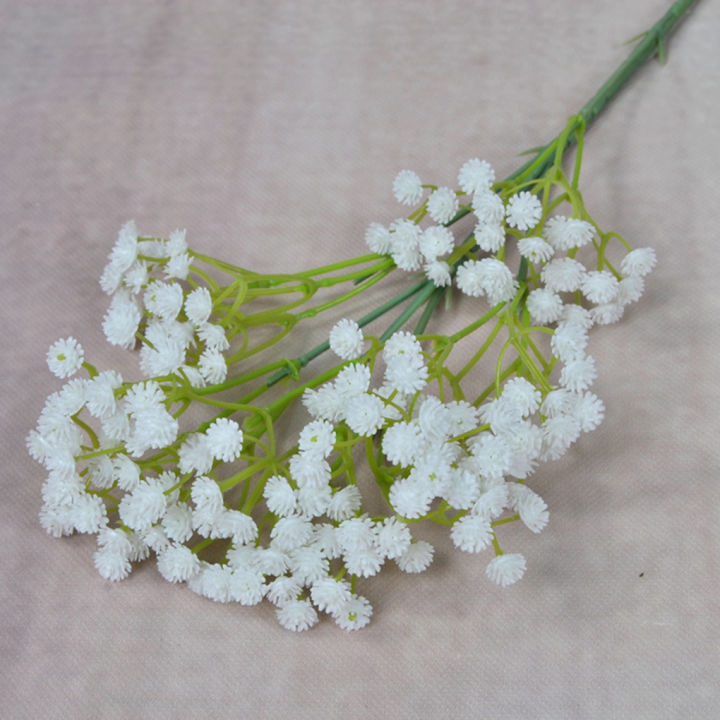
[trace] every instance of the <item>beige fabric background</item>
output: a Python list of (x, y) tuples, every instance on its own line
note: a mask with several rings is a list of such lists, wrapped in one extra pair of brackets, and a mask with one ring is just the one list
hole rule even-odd
[(406, 576), (389, 568), (361, 586), (376, 608), (371, 626), (348, 635), (326, 620), (310, 632), (296, 636), (278, 627), (270, 607), (223, 607), (167, 584), (148, 562), (119, 585), (103, 581), (92, 567), (93, 538), (53, 540), (37, 526), (43, 470), (26, 455), (23, 442), (47, 395), (59, 387), (43, 362), (50, 342), (72, 333), (100, 367), (135, 365), (105, 344), (99, 325), (108, 301), (96, 283), (118, 228), (131, 217), (147, 235), (186, 227), (193, 248), (252, 267), (283, 269), (359, 254), (368, 221), (390, 221), (400, 212), (389, 191), (396, 171), (406, 166), (438, 184), (453, 183), (458, 168), (469, 156), (487, 157), (504, 176), (518, 165), (517, 153), (549, 139), (626, 55), (625, 40), (648, 28), (668, 7), (666, 0), (506, 2), (431, 1), (119, 2), (4, 0), (0, 3), (0, 185), (2, 353), (1, 639), (0, 714), (7, 718), (373, 718), (711, 718), (719, 716), (720, 526), (718, 479), (718, 192), (720, 85), (720, 3), (704, 0), (672, 39), (667, 66), (648, 65), (589, 133), (582, 188), (595, 219), (639, 245), (654, 245), (661, 261), (644, 297), (618, 326), (596, 330), (591, 343), (609, 416), (561, 461), (544, 467), (531, 482), (551, 506), (551, 523), (540, 536), (509, 528), (506, 546), (526, 553), (529, 572), (520, 584), (502, 591), (483, 577), (487, 558), (459, 554), (443, 531), (430, 528), (418, 533), (436, 544), (436, 563), (424, 576)]

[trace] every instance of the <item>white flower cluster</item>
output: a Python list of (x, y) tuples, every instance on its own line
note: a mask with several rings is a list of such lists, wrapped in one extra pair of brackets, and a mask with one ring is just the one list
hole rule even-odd
[[(267, 597), (283, 627), (300, 632), (318, 623), (318, 612), (327, 613), (346, 631), (367, 625), (373, 608), (356, 590), (356, 579), (375, 576), (389, 560), (406, 573), (422, 572), (433, 561), (433, 546), (411, 536), (410, 522), (429, 517), (449, 525), (452, 544), (465, 553), (493, 552), (485, 571), (490, 580), (504, 587), (521, 579), (527, 567), (522, 553), (503, 553), (495, 533), (496, 526), (517, 518), (534, 534), (545, 528), (549, 517), (546, 502), (526, 484), (540, 463), (561, 457), (583, 432), (594, 430), (604, 418), (603, 403), (590, 389), (598, 373), (587, 349), (590, 327), (619, 320), (626, 305), (638, 299), (656, 258), (650, 247), (628, 252), (616, 270), (603, 259), (592, 271), (579, 261), (578, 250), (593, 243), (601, 254), (594, 224), (576, 217), (546, 216), (537, 196), (521, 190), (504, 201), (492, 189), (494, 172), (488, 163), (473, 158), (459, 170), (459, 192), (440, 186), (424, 201), (425, 212), (436, 224), (423, 229), (410, 219), (368, 228), (367, 241), (373, 251), (391, 254), (398, 268), (424, 271), (436, 286), (450, 285), (452, 270), (446, 259), (456, 246), (448, 225), (459, 211), (458, 198), (468, 194), (478, 222), (473, 236), (480, 250), (497, 256), (466, 259), (457, 269), (454, 283), (467, 296), (485, 298), (490, 304), (513, 303), (500, 318), (513, 331), (533, 332), (527, 321), (549, 333), (552, 359), (538, 367), (524, 357), (495, 387), (495, 398), (466, 403), (456, 382), (453, 401), (431, 394), (434, 381), (443, 387), (436, 359), (411, 332), (399, 331), (363, 356), (367, 343), (357, 322), (343, 318), (329, 332), (329, 347), (343, 362), (327, 383), (307, 386), (301, 400), (312, 418), (300, 431), (296, 449), (278, 458), (262, 440), (264, 430), (255, 435), (251, 420), (274, 421), (263, 408), (242, 427), (228, 415), (255, 407), (209, 399), (224, 411), (194, 431), (179, 426), (191, 401), (228, 388), (224, 383), (234, 311), (215, 287), (214, 294), (188, 277), (192, 259), (182, 230), (163, 240), (138, 237), (134, 222), (122, 227), (100, 282), (112, 299), (102, 325), (109, 343), (128, 348), (138, 345), (143, 381), (127, 383), (117, 371), (96, 372), (74, 337), (57, 340), (47, 352), (47, 367), (66, 384), (47, 399), (36, 426), (27, 437), (28, 452), (47, 469), (40, 522), (53, 537), (77, 532), (97, 534), (96, 568), (107, 580), (123, 580), (136, 563), (155, 553), (161, 576), (215, 601), (255, 605)], [(392, 509), (389, 517), (370, 517), (365, 511), (353, 451), (364, 445), (376, 480)], [(397, 200), (411, 205), (422, 201), (424, 189), (416, 174), (403, 170), (394, 181)], [(504, 262), (506, 237), (514, 237), (526, 270), (515, 276)], [(199, 551), (218, 539), (227, 550), (221, 562), (207, 562)], [(240, 502), (227, 500), (235, 486), (244, 482)], [(217, 471), (230, 462), (244, 465), (229, 474)], [(89, 378), (73, 377), (83, 367)]]
[(223, 352), (230, 347), (223, 325), (209, 321), (214, 308), (208, 288), (198, 287), (188, 292), (179, 282), (187, 278), (191, 262), (184, 231), (175, 230), (167, 240), (139, 238), (134, 222), (129, 222), (121, 229), (100, 281), (102, 289), (111, 296), (111, 304), (103, 320), (103, 330), (109, 343), (131, 349), (141, 337), (140, 367), (147, 378), (182, 372), (194, 387), (223, 382), (228, 371)]
[[(651, 247), (631, 251), (622, 262), (619, 273), (606, 270), (587, 270), (575, 257), (577, 250), (593, 241), (596, 235), (595, 227), (586, 220), (558, 215), (543, 219), (543, 205), (535, 195), (525, 190), (518, 191), (505, 201), (491, 189), (496, 175), (489, 163), (473, 158), (464, 164), (458, 174), (459, 192), (443, 186), (434, 190), (423, 203), (426, 213), (438, 224), (422, 229), (419, 223), (425, 213), (410, 215), (412, 219), (397, 219), (387, 228), (378, 223), (371, 223), (366, 232), (366, 243), (373, 252), (390, 254), (398, 267), (409, 272), (421, 269), (436, 286), (443, 287), (452, 283), (452, 270), (444, 258), (456, 248), (455, 239), (448, 226), (459, 210), (458, 197), (465, 195), (471, 198), (467, 209), (473, 212), (477, 221), (474, 231), (475, 244), (483, 252), (497, 254), (505, 247), (508, 234), (516, 235), (518, 251), (531, 264), (538, 264), (543, 284), (531, 291), (527, 299), (527, 306), (535, 324), (553, 323), (563, 315), (563, 301), (559, 293), (579, 291), (588, 302), (593, 304), (590, 317), (595, 324), (606, 324), (619, 321), (626, 305), (639, 299), (644, 289), (643, 277), (655, 266), (655, 255)], [(473, 297), (485, 296), (491, 305), (510, 301), (520, 288), (503, 259), (487, 257), (479, 260), (468, 259), (457, 269), (456, 284), (463, 293)], [(423, 199), (424, 187), (416, 173), (403, 169), (396, 178), (393, 187), (395, 198), (404, 205), (416, 205)], [(542, 234), (527, 235), (531, 230)]]

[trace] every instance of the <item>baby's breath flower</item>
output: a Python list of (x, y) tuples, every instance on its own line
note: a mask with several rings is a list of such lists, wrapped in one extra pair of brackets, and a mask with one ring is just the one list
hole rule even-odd
[(395, 481), (390, 489), (389, 498), (391, 505), (400, 516), (410, 519), (418, 518), (426, 515), (429, 511), (432, 500), (435, 496), (434, 490), (429, 482), (407, 477)]
[(558, 320), (562, 312), (563, 305), (562, 300), (559, 295), (546, 288), (539, 288), (530, 292), (526, 300), (526, 305), (531, 317), (535, 323), (544, 324), (548, 324)]
[(618, 304), (625, 305), (639, 300), (643, 293), (644, 289), (644, 280), (642, 276), (636, 275), (631, 275), (623, 278), (619, 283), (618, 288), (618, 293), (615, 300)]
[(481, 249), (487, 252), (494, 253), (498, 252), (505, 244), (505, 229), (501, 224), (491, 223), (482, 223), (475, 227), (474, 234), (475, 240), (478, 246)]
[(492, 305), (510, 300), (514, 295), (516, 287), (512, 274), (506, 265), (501, 261), (491, 258), (486, 258), (479, 261), (469, 260), (461, 265), (457, 273), (457, 285), (463, 293), (475, 297), (485, 294)]
[(335, 521), (340, 521), (348, 519), (354, 515), (361, 508), (362, 498), (359, 489), (354, 485), (350, 485), (339, 490), (333, 494), (328, 505), (327, 512), (328, 517)]
[(594, 323), (598, 325), (606, 325), (618, 322), (621, 318), (624, 312), (624, 305), (620, 302), (611, 302), (597, 305), (590, 309), (590, 315)]
[(190, 549), (183, 545), (175, 543), (173, 543), (157, 556), (157, 562), (158, 571), (167, 580), (174, 583), (186, 581), (195, 575), (200, 572), (201, 567), (199, 559)]
[(396, 177), (393, 183), (393, 194), (399, 203), (410, 206), (418, 204), (423, 194), (423, 190), (420, 178), (415, 172), (408, 170), (401, 170)]
[(529, 230), (537, 225), (542, 215), (542, 205), (536, 196), (526, 191), (520, 191), (508, 200), (506, 211), (507, 222), (510, 226), (522, 231)]
[(393, 258), (399, 268), (408, 271), (416, 270), (420, 265), (422, 257), (419, 248), (419, 242), (421, 231), (419, 227), (414, 223), (405, 219), (399, 219), (390, 224), (390, 251)]
[(390, 253), (392, 246), (392, 237), (389, 230), (385, 227), (377, 222), (373, 222), (368, 227), (365, 234), (365, 240), (368, 247), (371, 251), (380, 254), (386, 254)]
[(128, 348), (134, 346), (136, 339), (135, 334), (138, 329), (142, 314), (137, 304), (128, 292), (120, 291), (113, 295), (110, 307), (104, 317), (102, 326), (107, 340), (110, 344)]
[(316, 453), (311, 451), (302, 451), (290, 457), (289, 468), (292, 478), (298, 487), (309, 486), (320, 486), (326, 484), (330, 479), (331, 473), (329, 464)]
[(208, 289), (204, 287), (198, 287), (189, 293), (185, 299), (184, 306), (187, 317), (194, 326), (202, 326), (207, 322), (212, 310), (212, 300)]
[(618, 281), (612, 273), (605, 271), (591, 271), (586, 274), (581, 287), (582, 292), (589, 301), (599, 304), (603, 304), (611, 302), (616, 296), (618, 292)]
[(197, 433), (193, 433), (188, 436), (178, 450), (178, 467), (182, 473), (189, 473), (194, 471), (200, 474), (204, 474), (211, 469), (213, 462), (213, 452), (210, 446), (208, 438), (205, 434)]
[(487, 161), (476, 158), (472, 158), (465, 162), (461, 168), (458, 175), (458, 183), (462, 190), (467, 194), (476, 194), (489, 189), (495, 180), (495, 173), (493, 168)]
[(348, 631), (361, 629), (369, 623), (372, 612), (372, 607), (367, 599), (361, 596), (353, 595), (350, 599), (343, 604), (339, 609), (332, 613), (337, 624), (343, 629)]
[(399, 355), (390, 359), (387, 364), (384, 375), (386, 387), (401, 394), (412, 394), (419, 391), (425, 386), (428, 376), (428, 371), (421, 357), (408, 354), (406, 355)]
[(57, 340), (50, 348), (47, 353), (47, 363), (51, 372), (59, 378), (66, 378), (71, 376), (81, 367), (84, 360), (84, 352), (82, 347), (73, 337)]
[(330, 349), (339, 357), (345, 360), (355, 359), (362, 354), (363, 346), (363, 337), (361, 329), (355, 321), (347, 319), (342, 319), (335, 324), (330, 332), (329, 339)]
[(293, 576), (280, 575), (268, 585), (267, 594), (268, 599), (275, 605), (280, 607), (297, 598), (302, 589), (301, 583)]
[(563, 216), (555, 216), (548, 219), (545, 224), (544, 233), (545, 239), (555, 250), (564, 251), (581, 247), (592, 241), (595, 234), (595, 229), (591, 224), (578, 218), (570, 218)]
[(192, 510), (185, 502), (178, 502), (168, 505), (161, 523), (166, 535), (168, 539), (181, 543), (185, 542), (191, 538), (193, 532), (192, 525)]
[(352, 593), (349, 584), (345, 581), (336, 579), (329, 577), (323, 577), (315, 581), (312, 586), (311, 593), (312, 602), (321, 610), (332, 614), (340, 611), (352, 598)]
[(276, 611), (276, 615), (279, 622), (284, 628), (297, 632), (304, 631), (315, 625), (318, 621), (318, 617), (316, 612), (308, 600), (300, 600), (292, 599), (281, 605)]
[(554, 248), (540, 237), (531, 237), (523, 237), (518, 240), (518, 248), (521, 255), (534, 263), (539, 262), (546, 262), (551, 258), (554, 253)]
[(305, 485), (299, 488), (298, 493), (298, 506), (303, 515), (310, 517), (316, 517), (321, 516), (327, 513), (331, 499), (331, 488), (327, 483), (320, 485)]
[(458, 210), (458, 200), (455, 191), (447, 187), (440, 187), (432, 192), (427, 201), (427, 209), (430, 216), (436, 223), (443, 224), (447, 223), (454, 217)]
[(637, 248), (628, 253), (623, 259), (620, 266), (621, 273), (625, 276), (646, 276), (655, 266), (657, 261), (656, 254), (653, 248)]
[(352, 403), (349, 403), (345, 413), (345, 420), (348, 426), (356, 433), (361, 436), (368, 437), (374, 435), (385, 422), (384, 411), (385, 406), (383, 400), (376, 396), (368, 394), (363, 394), (352, 397)]
[(587, 391), (582, 393), (573, 394), (571, 398), (572, 406), (572, 414), (579, 421), (582, 432), (588, 432), (597, 428), (603, 420), (604, 414), (604, 404), (594, 393)]
[(166, 251), (171, 258), (186, 253), (188, 249), (186, 238), (186, 229), (176, 229), (170, 233), (166, 246)]
[(402, 555), (395, 559), (396, 563), (401, 570), (408, 573), (416, 573), (424, 571), (429, 566), (432, 561), (434, 553), (433, 547), (425, 541), (414, 541)]
[(214, 458), (225, 462), (229, 462), (237, 458), (241, 453), (243, 442), (243, 433), (238, 424), (233, 420), (226, 418), (217, 418), (208, 428), (205, 433), (207, 440), (207, 445)]
[(560, 324), (555, 330), (551, 342), (551, 350), (553, 355), (564, 362), (583, 356), (588, 341), (587, 330), (583, 325), (572, 322)]
[(279, 519), (272, 529), (271, 533), (271, 537), (275, 542), (276, 549), (286, 552), (306, 544), (310, 540), (313, 530), (311, 522), (306, 518), (299, 516), (293, 515), (285, 517)]
[(452, 233), (448, 228), (441, 225), (428, 227), (420, 236), (419, 241), (419, 248), (422, 254), (427, 261), (431, 262), (444, 255), (448, 254), (454, 248), (454, 237)]
[(541, 273), (541, 277), (547, 288), (557, 292), (572, 292), (579, 289), (585, 278), (586, 270), (582, 264), (573, 258), (565, 257), (551, 260), (543, 269)]
[(297, 499), (295, 491), (290, 486), (286, 479), (280, 476), (275, 475), (268, 479), (263, 489), (263, 495), (269, 510), (279, 516), (287, 516), (291, 515), (295, 512)]
[(166, 321), (175, 319), (183, 305), (184, 296), (181, 286), (176, 283), (166, 283), (158, 281), (154, 281), (149, 285), (144, 294), (143, 298), (146, 309), (157, 316)]
[(191, 259), (188, 253), (181, 253), (171, 257), (165, 266), (165, 273), (168, 278), (174, 278), (182, 280), (186, 279), (188, 274), (191, 263)]
[(375, 544), (379, 551), (388, 559), (395, 559), (403, 555), (409, 548), (411, 541), (411, 537), (410, 532), (406, 524), (399, 522), (396, 518), (390, 517), (384, 520), (376, 529)]
[(451, 538), (456, 547), (466, 552), (476, 553), (486, 548), (492, 542), (492, 529), (489, 521), (477, 515), (466, 515), (453, 524), (451, 531)]
[(308, 388), (303, 392), (302, 401), (308, 412), (316, 419), (323, 419), (333, 423), (341, 419), (344, 402), (342, 395), (336, 392), (333, 384), (323, 385), (316, 389)]
[(214, 348), (208, 348), (201, 354), (198, 367), (204, 379), (211, 384), (218, 384), (223, 382), (227, 375), (227, 364), (225, 358), (219, 350)]
[(360, 396), (368, 391), (370, 380), (370, 371), (366, 365), (359, 363), (352, 363), (343, 369), (337, 376), (334, 383), (335, 391), (346, 401)]
[(442, 260), (435, 260), (435, 261), (427, 263), (424, 268), (426, 277), (433, 282), (436, 287), (446, 287), (450, 285), (452, 281), (449, 264)]
[(325, 458), (331, 453), (336, 439), (335, 433), (331, 424), (324, 420), (317, 420), (309, 423), (303, 428), (299, 435), (298, 447), (303, 452), (308, 452), (317, 453), (318, 456)]
[(597, 376), (594, 359), (590, 356), (586, 356), (570, 360), (564, 364), (559, 379), (560, 385), (569, 389), (574, 392), (580, 392), (587, 389), (594, 381)]
[(517, 582), (524, 575), (526, 568), (526, 562), (524, 556), (518, 553), (504, 554), (496, 556), (488, 565), (486, 569), (487, 576), (494, 582), (504, 587)]
[[(504, 586), (518, 581), (526, 569), (520, 553), (503, 554), (494, 532), (519, 519), (533, 534), (542, 531), (550, 518), (546, 502), (524, 484), (540, 463), (561, 457), (583, 432), (594, 430), (604, 417), (604, 403), (588, 389), (597, 376), (594, 360), (586, 352), (590, 327), (619, 320), (626, 305), (639, 299), (657, 258), (649, 247), (631, 251), (615, 266), (615, 241), (629, 248), (621, 236), (596, 229), (577, 190), (578, 166), (569, 182), (561, 165), (565, 138), (580, 140), (583, 130), (576, 117), (541, 154), (496, 185), (492, 166), (474, 157), (458, 171), (459, 190), (440, 186), (426, 197), (418, 174), (404, 169), (394, 179), (393, 192), (399, 203), (417, 206), (414, 212), (387, 225), (371, 223), (364, 236), (372, 253), (307, 271), (260, 273), (190, 250), (185, 230), (175, 230), (167, 240), (139, 237), (134, 222), (122, 227), (101, 277), (101, 288), (112, 297), (101, 326), (109, 343), (137, 350), (144, 381), (127, 381), (113, 370), (98, 373), (74, 338), (56, 341), (46, 356), (50, 370), (64, 381), (83, 367), (89, 379), (72, 379), (50, 395), (26, 441), (28, 451), (48, 472), (41, 489), (40, 525), (52, 536), (97, 533), (96, 569), (108, 580), (120, 580), (153, 551), (162, 576), (216, 602), (255, 605), (267, 597), (283, 627), (300, 632), (318, 623), (317, 610), (326, 612), (346, 631), (365, 627), (373, 612), (369, 601), (355, 592), (357, 579), (373, 577), (389, 559), (409, 574), (424, 570), (433, 558), (433, 546), (411, 537), (410, 522), (428, 520), (446, 525), (454, 547), (474, 554), (494, 545), (496, 556), (487, 566), (488, 579)], [(329, 331), (329, 341), (313, 348), (284, 345), (293, 325), (336, 308), (382, 281), (394, 268), (419, 274), (412, 285), (378, 307), (364, 308), (363, 326), (394, 309), (396, 319), (365, 340), (358, 322), (343, 318)], [(430, 319), (441, 297), (450, 307), (453, 274), (460, 292), (489, 302), (458, 329), (449, 317), (433, 327)], [(284, 413), (299, 396), (310, 416), (291, 447)], [(452, 225), (472, 210), (477, 225), (456, 250)], [(374, 475), (379, 488), (371, 516), (359, 490)], [(305, 365), (329, 348), (336, 357), (313, 377)], [(414, 321), (417, 334), (397, 328)], [(491, 382), (475, 376), (486, 366)], [(379, 513), (376, 501), (386, 501), (389, 511)], [(461, 340), (465, 358), (452, 354)], [(505, 251), (508, 234), (517, 242)], [(492, 347), (496, 362), (484, 355)]]

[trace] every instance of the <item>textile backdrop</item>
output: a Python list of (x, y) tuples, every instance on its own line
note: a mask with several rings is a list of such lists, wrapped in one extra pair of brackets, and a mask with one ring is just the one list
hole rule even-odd
[[(529, 482), (550, 505), (550, 524), (539, 536), (508, 526), (503, 545), (526, 555), (529, 569), (521, 583), (503, 590), (485, 579), (487, 556), (459, 553), (443, 528), (418, 528), (416, 534), (436, 545), (435, 564), (424, 574), (410, 577), (390, 567), (358, 588), (375, 606), (371, 624), (359, 633), (345, 633), (326, 618), (310, 632), (295, 635), (279, 627), (269, 603), (253, 608), (216, 604), (163, 581), (149, 560), (121, 584), (103, 581), (93, 567), (94, 537), (51, 539), (37, 524), (43, 469), (26, 454), (24, 441), (48, 394), (60, 388), (45, 366), (46, 347), (58, 337), (78, 337), (92, 362), (137, 377), (135, 357), (106, 345), (100, 327), (108, 303), (97, 282), (117, 231), (131, 217), (148, 236), (186, 227), (192, 248), (255, 269), (292, 270), (361, 254), (368, 222), (388, 222), (403, 213), (390, 193), (396, 171), (409, 167), (434, 184), (454, 184), (458, 167), (469, 157), (487, 158), (502, 177), (518, 166), (520, 152), (550, 140), (626, 55), (626, 41), (649, 27), (668, 9), (666, 0), (580, 2), (338, 1), (81, 2), (74, 0), (0, 3), (0, 279), (3, 339), (1, 547), (2, 715), (7, 718), (385, 717), (394, 718), (708, 718), (720, 715), (718, 409), (719, 296), (716, 289), (720, 83), (720, 3), (703, 0), (672, 38), (666, 66), (650, 62), (588, 132), (581, 184), (589, 209), (600, 225), (657, 250), (659, 264), (640, 303), (631, 307), (620, 325), (594, 330), (589, 347), (600, 373), (594, 388), (607, 404), (607, 420), (559, 461), (544, 465)], [(471, 305), (460, 303), (457, 316), (436, 321), (436, 328), (470, 315)], [(324, 321), (303, 336), (303, 344), (328, 332)], [(380, 299), (408, 283), (399, 277), (377, 295)]]

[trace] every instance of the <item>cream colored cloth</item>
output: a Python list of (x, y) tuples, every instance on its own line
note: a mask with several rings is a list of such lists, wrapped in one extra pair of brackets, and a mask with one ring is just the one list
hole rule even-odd
[(390, 568), (359, 586), (376, 610), (369, 627), (348, 635), (327, 619), (299, 636), (280, 628), (268, 603), (254, 609), (215, 604), (162, 580), (150, 561), (117, 585), (102, 580), (92, 566), (93, 539), (83, 535), (54, 541), (37, 524), (43, 470), (26, 455), (24, 441), (48, 394), (60, 386), (45, 368), (45, 350), (57, 337), (76, 336), (97, 365), (133, 371), (135, 359), (104, 344), (100, 324), (108, 302), (96, 283), (118, 228), (133, 217), (144, 234), (164, 235), (185, 226), (192, 248), (256, 269), (294, 269), (363, 253), (364, 228), (372, 220), (388, 222), (403, 213), (390, 194), (395, 173), (409, 167), (434, 184), (453, 184), (460, 165), (471, 156), (486, 157), (503, 177), (519, 164), (518, 153), (550, 139), (628, 53), (625, 41), (651, 26), (670, 4), (664, 0), (624, 2), (298, 1), (96, 3), (4, 0), (0, 5), (0, 192), (3, 340), (1, 545), (2, 716), (6, 718), (632, 718), (711, 718), (720, 715), (718, 407), (718, 149), (720, 4), (703, 0), (670, 41), (668, 63), (646, 66), (588, 133), (581, 188), (599, 224), (658, 251), (659, 263), (644, 296), (619, 325), (595, 330), (590, 348), (600, 372), (595, 389), (607, 405), (607, 420), (560, 461), (543, 466), (530, 483), (548, 502), (552, 521), (540, 536), (509, 526), (502, 544), (527, 556), (527, 577), (504, 591), (483, 575), (488, 557), (458, 553), (440, 527), (416, 531), (436, 546), (436, 562), (426, 574), (410, 577)]

